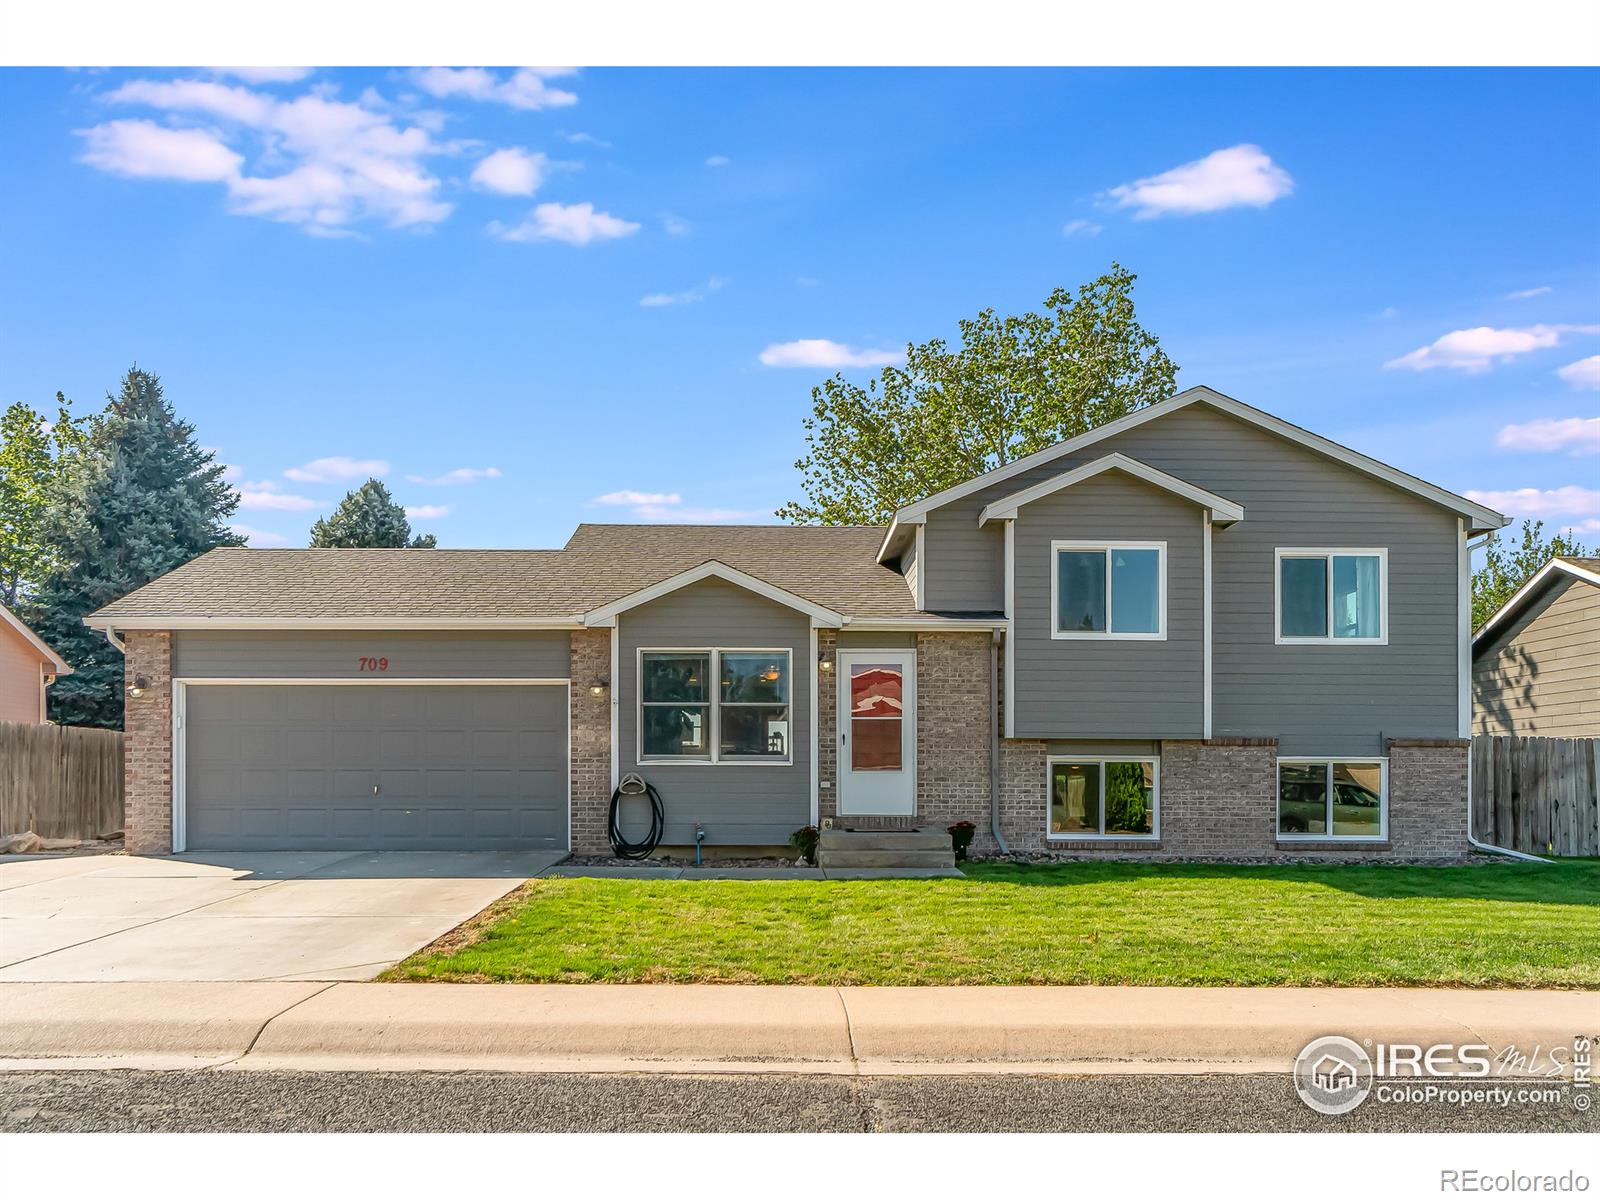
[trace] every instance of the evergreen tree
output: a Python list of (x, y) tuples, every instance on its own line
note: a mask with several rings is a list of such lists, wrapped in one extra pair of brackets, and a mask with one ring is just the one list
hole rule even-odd
[(123, 661), (101, 634), (82, 625), (83, 616), (216, 547), (244, 544), (224, 523), (237, 507), (238, 497), (222, 479), (223, 467), (195, 443), (193, 426), (177, 417), (154, 374), (131, 368), (104, 412), (89, 419), (79, 446), (65, 456), (63, 468), (50, 486), (41, 529), (52, 561), (27, 607), (35, 628), (76, 670), (50, 688), (50, 716), (62, 724), (121, 727), (123, 708)]
[(316, 522), (311, 531), (311, 548), (436, 548), (436, 538), (432, 534), (413, 536), (404, 508), (395, 501), (386, 486), (376, 478), (370, 478), (367, 482), (347, 494), (333, 514)]
[(1509, 550), (1501, 546), (1499, 531), (1490, 535), (1484, 546), (1484, 563), (1472, 576), (1472, 626), (1476, 631), (1534, 574), (1554, 557), (1584, 557), (1589, 553), (1569, 529), (1565, 534), (1555, 534), (1547, 542), (1543, 535), (1543, 522), (1526, 520), (1522, 523), (1520, 544)]

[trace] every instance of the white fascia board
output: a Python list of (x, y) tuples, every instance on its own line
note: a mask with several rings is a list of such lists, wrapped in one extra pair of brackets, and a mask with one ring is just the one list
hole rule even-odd
[(376, 617), (328, 618), (295, 618), (206, 617), (188, 614), (180, 616), (86, 617), (83, 624), (97, 630), (149, 630), (172, 631), (227, 630), (569, 630), (584, 628), (582, 615), (554, 618), (412, 618)]
[(824, 627), (839, 628), (845, 624), (845, 616), (714, 559), (586, 613), (581, 619), (585, 626), (605, 624), (623, 612), (709, 578), (717, 578), (808, 615), (815, 624)]
[(13, 629), (41, 656), (42, 660), (54, 667), (53, 674), (59, 676), (73, 673), (73, 668), (55, 651), (4, 605), (0, 603), (0, 623), (8, 626)]
[(1090, 463), (993, 502), (982, 510), (978, 519), (980, 527), (992, 520), (1014, 519), (1021, 507), (1059, 491), (1094, 478), (1108, 471), (1118, 470), (1210, 510), (1212, 523), (1231, 523), (1243, 520), (1245, 508), (1241, 505), (1121, 453), (1112, 453)]
[(1557, 558), (1547, 563), (1521, 586), (1495, 614), (1491, 616), (1473, 637), (1474, 649), (1480, 644), (1520, 608), (1525, 599), (1534, 593), (1553, 573), (1560, 572), (1600, 587), (1600, 573)]
[(917, 527), (925, 524), (925, 515), (908, 516), (903, 511), (892, 518), (879, 549), (876, 560), (881, 565), (891, 556), (890, 551), (898, 534), (905, 532), (908, 527)]
[(929, 511), (996, 484), (1069, 453), (1075, 452), (1201, 401), (1240, 420), (1249, 423), (1464, 516), (1474, 529), (1497, 529), (1509, 524), (1509, 519), (1499, 512), (1478, 504), (1204, 386), (1197, 386), (1157, 403), (940, 492), (897, 511), (894, 519), (899, 525), (925, 518)]
[(962, 631), (983, 632), (1007, 626), (1005, 617), (958, 618), (916, 617), (900, 618), (858, 618), (850, 621), (848, 627), (851, 631), (870, 632), (951, 632)]

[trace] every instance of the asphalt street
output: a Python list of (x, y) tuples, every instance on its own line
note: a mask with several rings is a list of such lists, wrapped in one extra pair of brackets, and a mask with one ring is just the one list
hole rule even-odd
[(0, 1131), (303, 1132), (1207, 1132), (1240, 1131), (1580, 1132), (1600, 1130), (1595, 1111), (1579, 1112), (1566, 1088), (1559, 1103), (1508, 1107), (1378, 1103), (1372, 1098), (1344, 1117), (1324, 1117), (1302, 1106), (1286, 1076), (1028, 1076), (858, 1077), (790, 1075), (635, 1075), (607, 1074), (66, 1071), (0, 1073)]

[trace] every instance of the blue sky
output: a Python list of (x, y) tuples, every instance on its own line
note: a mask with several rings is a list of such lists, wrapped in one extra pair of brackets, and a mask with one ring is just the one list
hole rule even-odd
[(304, 545), (310, 524), (374, 468), (445, 546), (555, 546), (582, 520), (761, 520), (794, 495), (810, 389), (837, 363), (866, 363), (953, 328), (984, 305), (1019, 312), (1120, 262), (1139, 273), (1139, 315), (1181, 367), (1180, 385), (1207, 384), (1444, 485), (1527, 515), (1600, 533), (1600, 73), (1575, 71), (885, 70), (282, 71), (63, 71), (0, 70), (0, 153), (9, 165), (0, 198), (0, 353), (7, 367), (0, 399), (47, 405), (57, 388), (90, 407), (133, 361), (161, 373), (170, 398), (236, 472), (253, 545)]

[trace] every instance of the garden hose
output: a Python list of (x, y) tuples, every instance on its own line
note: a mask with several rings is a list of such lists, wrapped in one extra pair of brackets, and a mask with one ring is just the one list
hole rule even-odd
[[(647, 858), (658, 847), (664, 832), (664, 808), (658, 791), (636, 774), (628, 774), (614, 791), (610, 802), (608, 818), (608, 837), (616, 855), (622, 859), (639, 860)], [(650, 801), (651, 817), (649, 829), (644, 840), (634, 843), (625, 838), (620, 828), (619, 809), (622, 797), (634, 795), (647, 795)]]

